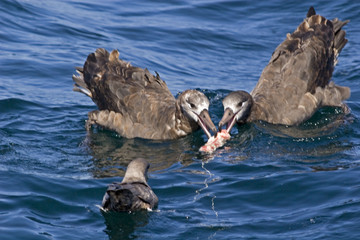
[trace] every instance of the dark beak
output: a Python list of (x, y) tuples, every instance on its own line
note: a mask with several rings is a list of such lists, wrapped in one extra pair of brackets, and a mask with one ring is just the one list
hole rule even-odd
[(204, 109), (200, 114), (198, 117), (199, 117), (199, 119), (198, 123), (208, 137), (209, 139), (211, 136), (211, 135), (208, 129), (209, 129), (214, 132), (212, 133), (217, 133), (217, 131), (216, 127), (212, 121), (209, 114), (208, 110)]
[(226, 129), (228, 133), (231, 129), (233, 127), (236, 122), (235, 115), (232, 109), (228, 108), (226, 108), (224, 112), (223, 116), (219, 123), (219, 133), (224, 125), (227, 125)]

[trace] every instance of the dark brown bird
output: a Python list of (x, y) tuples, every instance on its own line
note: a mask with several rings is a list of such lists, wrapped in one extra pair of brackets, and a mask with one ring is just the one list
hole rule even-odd
[(97, 124), (105, 128), (114, 130), (124, 137), (129, 138), (133, 138), (137, 137), (149, 139), (175, 139), (187, 135), (201, 127), (209, 138), (211, 137), (209, 129), (216, 133), (216, 128), (211, 119), (208, 112), (209, 104), (208, 98), (201, 92), (194, 90), (190, 90), (184, 91), (176, 100), (172, 94), (164, 81), (160, 79), (159, 75), (155, 76), (151, 74), (148, 70), (133, 66), (129, 63), (119, 59), (119, 51), (113, 50), (110, 55), (105, 49), (97, 49), (95, 53), (92, 53), (88, 56), (83, 68), (77, 68), (78, 76), (73, 75), (74, 84), (74, 91), (81, 92), (88, 96), (95, 102), (99, 109), (91, 112), (89, 112), (86, 126), (89, 130), (92, 124)]
[(338, 55), (347, 42), (345, 35), (345, 31), (340, 29), (350, 21), (341, 21), (336, 18), (332, 20), (328, 20), (320, 15), (317, 15), (313, 7), (310, 8), (305, 19), (292, 34), (288, 33), (286, 38), (275, 50), (268, 64), (264, 69), (257, 84), (250, 94), (244, 91), (231, 92), (228, 96), (223, 99), (224, 114), (219, 124), (219, 129), (226, 124), (229, 132), (236, 122), (241, 123), (262, 120), (273, 124), (296, 125), (301, 123), (308, 119), (320, 108), (324, 106), (332, 106), (343, 107), (346, 111), (349, 108), (342, 102), (350, 97), (350, 88), (339, 86), (330, 81)]
[(121, 183), (116, 182), (109, 185), (107, 190), (103, 198), (102, 205), (102, 210), (108, 211), (108, 210), (121, 212), (122, 211), (134, 211), (138, 210), (145, 209), (151, 210), (157, 207), (158, 203), (158, 198), (150, 187), (147, 182), (147, 174), (150, 164), (144, 159), (139, 158), (130, 162), (128, 166), (124, 177)]

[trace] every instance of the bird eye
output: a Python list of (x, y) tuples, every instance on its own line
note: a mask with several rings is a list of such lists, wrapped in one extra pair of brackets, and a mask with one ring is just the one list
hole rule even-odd
[(243, 102), (239, 102), (238, 105), (240, 108), (243, 104)]
[(193, 108), (195, 108), (195, 104), (191, 103), (190, 102), (190, 107)]

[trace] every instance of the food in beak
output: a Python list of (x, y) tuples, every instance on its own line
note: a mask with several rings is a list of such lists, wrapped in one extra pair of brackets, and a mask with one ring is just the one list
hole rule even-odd
[(213, 136), (209, 138), (208, 142), (203, 146), (198, 151), (210, 153), (214, 152), (217, 148), (222, 147), (225, 143), (231, 137), (228, 131), (226, 130), (221, 130), (221, 132), (218, 132), (215, 138), (214, 136)]

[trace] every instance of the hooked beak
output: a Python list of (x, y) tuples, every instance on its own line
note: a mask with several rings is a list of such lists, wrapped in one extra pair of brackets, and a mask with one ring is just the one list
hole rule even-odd
[(226, 131), (229, 133), (236, 122), (235, 114), (234, 113), (232, 109), (228, 108), (226, 108), (224, 112), (223, 116), (219, 123), (219, 132), (220, 132), (222, 128), (226, 123)]
[(203, 130), (209, 139), (211, 136), (209, 129), (215, 133), (217, 133), (217, 130), (210, 117), (209, 113), (207, 109), (204, 109), (198, 116), (198, 123), (199, 125)]

